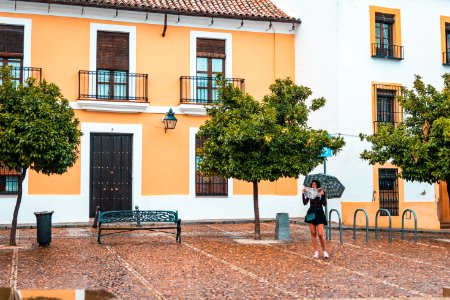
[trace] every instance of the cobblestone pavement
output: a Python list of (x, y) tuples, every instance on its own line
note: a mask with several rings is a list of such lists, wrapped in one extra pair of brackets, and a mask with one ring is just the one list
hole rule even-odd
[(416, 244), (411, 233), (402, 242), (400, 233), (394, 233), (393, 243), (388, 243), (388, 233), (382, 230), (378, 240), (374, 240), (374, 231), (370, 232), (369, 244), (365, 243), (364, 231), (358, 231), (356, 241), (352, 237), (352, 231), (344, 230), (344, 245), (339, 244), (338, 230), (333, 231), (333, 241), (328, 243), (330, 259), (312, 259), (312, 249), (308, 228), (301, 224), (291, 224), (292, 242), (273, 242), (275, 223), (262, 223), (262, 242), (253, 241), (253, 224), (183, 224), (182, 244), (176, 243), (174, 235), (159, 232), (139, 231), (118, 234), (104, 237), (104, 245), (97, 244), (95, 230), (90, 228), (54, 228), (52, 246), (45, 248), (36, 246), (36, 229), (19, 229), (18, 234), (18, 248), (6, 247), (9, 240), (9, 231), (0, 229), (0, 287), (12, 287), (20, 289), (103, 289), (116, 295), (121, 299), (267, 299), (393, 297), (440, 297), (444, 286), (450, 286), (450, 234), (419, 234), (419, 240)]

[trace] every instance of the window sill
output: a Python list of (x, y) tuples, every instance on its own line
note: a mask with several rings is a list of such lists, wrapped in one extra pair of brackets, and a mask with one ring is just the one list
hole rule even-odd
[(178, 108), (183, 114), (195, 116), (206, 116), (207, 114), (205, 105), (191, 104), (180, 104)]
[(145, 111), (149, 108), (149, 103), (145, 102), (125, 101), (116, 102), (112, 101), (86, 100), (77, 100), (77, 103), (80, 109), (91, 111), (115, 112), (120, 113), (140, 113)]

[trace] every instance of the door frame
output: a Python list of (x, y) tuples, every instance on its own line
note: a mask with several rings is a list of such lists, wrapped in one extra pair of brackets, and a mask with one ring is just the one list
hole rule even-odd
[(446, 182), (441, 182), (437, 185), (439, 185), (439, 205), (438, 218), (440, 223), (440, 227), (443, 228), (450, 228), (450, 204), (449, 199), (450, 195), (447, 194)]
[[(131, 168), (131, 173), (129, 174), (130, 186), (131, 191), (129, 191), (129, 200), (126, 205), (130, 207), (125, 210), (131, 210), (133, 201), (132, 186), (132, 170), (133, 164), (132, 166), (133, 158), (132, 154), (133, 146), (133, 134), (125, 133), (91, 133), (90, 136), (91, 143), (90, 146), (90, 157), (92, 160), (93, 154), (93, 147), (92, 142), (95, 136), (99, 137), (104, 136), (115, 137), (113, 136), (120, 137), (127, 137), (131, 139), (131, 143), (129, 146), (130, 153), (129, 154), (129, 158), (131, 162), (128, 167)], [(93, 181), (93, 165), (91, 160), (90, 170), (89, 177), (89, 216), (95, 215), (96, 207), (100, 203), (93, 204), (93, 193), (92, 189)], [(112, 210), (118, 210), (117, 208)], [(120, 166), (123, 167), (124, 165)]]
[(81, 122), (81, 130), (83, 134), (81, 138), (81, 153), (80, 190), (80, 194), (85, 201), (84, 210), (85, 208), (85, 214), (89, 219), (90, 185), (90, 176), (85, 176), (90, 174), (90, 146), (91, 133), (106, 133), (129, 134), (133, 134), (132, 151), (132, 207), (138, 204), (142, 198), (142, 125), (138, 124), (125, 124), (103, 123), (99, 123)]

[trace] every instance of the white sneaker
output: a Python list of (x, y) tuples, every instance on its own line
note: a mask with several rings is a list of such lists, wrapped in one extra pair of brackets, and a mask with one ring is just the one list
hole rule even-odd
[(325, 259), (329, 258), (329, 255), (327, 251), (323, 251), (323, 256)]
[(313, 257), (311, 258), (315, 259), (318, 259), (319, 257), (319, 251), (315, 251)]

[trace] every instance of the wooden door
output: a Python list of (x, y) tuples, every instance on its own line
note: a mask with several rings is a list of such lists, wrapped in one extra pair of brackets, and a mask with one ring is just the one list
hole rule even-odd
[(99, 206), (101, 211), (121, 210), (132, 210), (132, 134), (91, 133), (90, 160), (90, 218), (95, 216), (96, 207)]
[(441, 226), (441, 228), (450, 228), (450, 203), (449, 196), (447, 192), (447, 186), (445, 182), (441, 182), (439, 185), (439, 191), (440, 205), (439, 218)]

